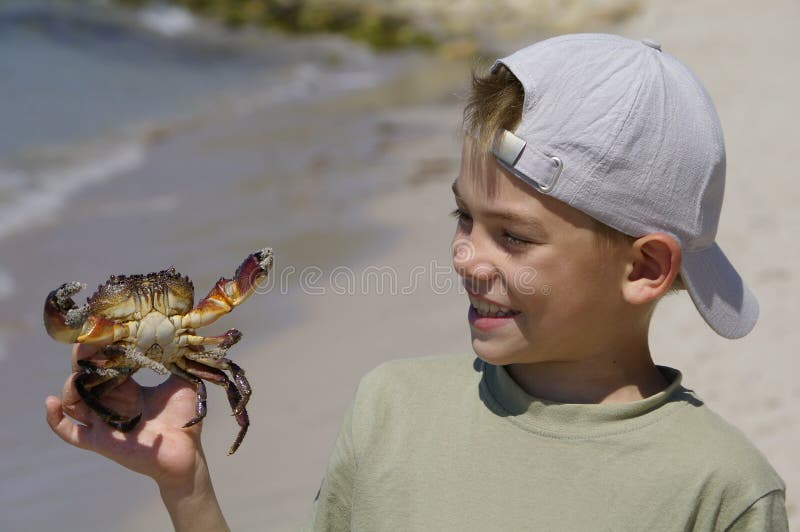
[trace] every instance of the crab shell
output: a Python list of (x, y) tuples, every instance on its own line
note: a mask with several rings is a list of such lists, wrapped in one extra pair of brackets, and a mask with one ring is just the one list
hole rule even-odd
[(194, 307), (194, 286), (187, 276), (180, 276), (173, 267), (159, 272), (142, 275), (112, 275), (106, 283), (98, 286), (97, 291), (87, 300), (90, 314), (116, 321), (140, 320), (152, 311), (156, 311), (168, 317), (187, 314)]

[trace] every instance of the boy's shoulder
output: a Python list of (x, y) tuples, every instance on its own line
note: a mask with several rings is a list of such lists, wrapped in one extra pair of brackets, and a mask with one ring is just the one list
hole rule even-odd
[(697, 400), (688, 403), (675, 414), (662, 429), (668, 431), (669, 448), (675, 452), (676, 463), (680, 463), (706, 471), (709, 477), (742, 492), (758, 492), (763, 494), (777, 490), (785, 491), (785, 486), (783, 481), (763, 454), (740, 429), (729, 422), (713, 410), (693, 392), (684, 388), (683, 392)]

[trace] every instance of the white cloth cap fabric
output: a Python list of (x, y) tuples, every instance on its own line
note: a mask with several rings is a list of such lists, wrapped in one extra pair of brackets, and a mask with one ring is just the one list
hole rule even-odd
[(653, 40), (636, 41), (609, 34), (578, 34), (557, 37), (533, 44), (497, 61), (507, 67), (520, 81), (526, 93), (521, 121), (516, 130), (499, 136), (493, 151), (499, 162), (534, 188), (567, 203), (615, 229), (634, 237), (661, 231), (673, 236), (682, 249), (681, 277), (697, 309), (712, 329), (726, 338), (744, 337), (755, 325), (759, 310), (757, 301), (715, 241), (725, 183), (725, 151), (722, 130), (712, 102), (704, 87), (686, 66), (668, 54)]

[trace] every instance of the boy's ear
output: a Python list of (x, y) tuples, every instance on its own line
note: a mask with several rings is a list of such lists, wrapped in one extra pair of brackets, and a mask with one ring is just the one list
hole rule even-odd
[(657, 300), (668, 291), (675, 279), (679, 275), (681, 260), (681, 251), (680, 247), (673, 237), (664, 233), (652, 233), (636, 239), (632, 244), (631, 255), (627, 268), (627, 275), (623, 285), (623, 296), (626, 301), (632, 304), (641, 304)]

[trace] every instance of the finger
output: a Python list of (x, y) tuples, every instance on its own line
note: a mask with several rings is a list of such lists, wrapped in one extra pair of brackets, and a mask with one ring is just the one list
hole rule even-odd
[(80, 367), (78, 366), (77, 361), (91, 358), (102, 349), (102, 346), (78, 343), (73, 344), (72, 353), (72, 371), (79, 371)]
[(77, 374), (72, 374), (65, 382), (62, 391), (61, 407), (63, 411), (76, 420), (87, 425), (91, 426), (91, 412), (89, 408), (79, 395), (74, 385), (74, 380)]
[(65, 416), (62, 410), (62, 404), (60, 400), (53, 396), (46, 397), (46, 419), (48, 424), (55, 434), (59, 436), (64, 441), (76, 447), (85, 449), (88, 448), (87, 442), (89, 441), (88, 434), (89, 428), (75, 423)]

